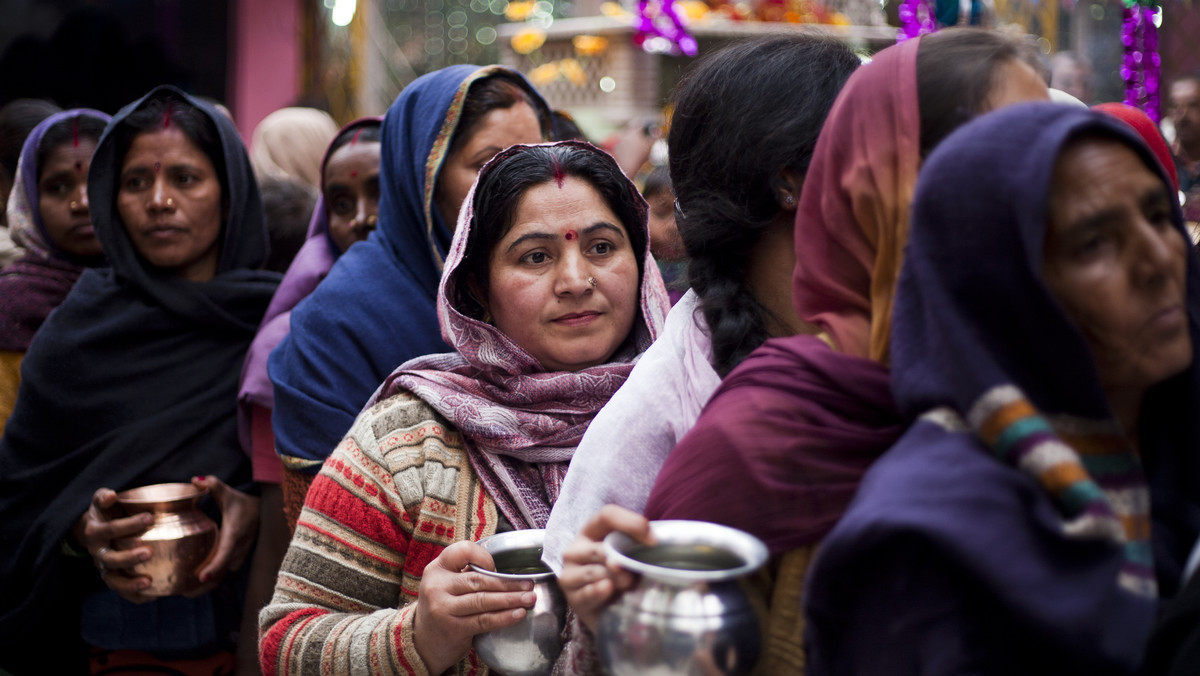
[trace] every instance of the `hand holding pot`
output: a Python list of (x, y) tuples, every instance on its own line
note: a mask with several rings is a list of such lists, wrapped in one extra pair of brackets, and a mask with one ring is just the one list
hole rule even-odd
[(253, 547), (257, 536), (259, 521), (259, 499), (229, 486), (214, 475), (194, 477), (191, 482), (196, 488), (208, 490), (221, 512), (221, 524), (216, 549), (197, 573), (201, 586), (184, 595), (191, 597), (198, 597), (214, 589), (229, 571), (240, 569)]
[(595, 632), (601, 610), (618, 593), (631, 587), (637, 579), (631, 572), (607, 563), (602, 541), (612, 531), (622, 532), (641, 543), (650, 544), (654, 542), (649, 523), (642, 515), (611, 503), (602, 508), (586, 523), (573, 543), (564, 553), (564, 568), (558, 580), (570, 607), (589, 630)]
[(141, 535), (153, 524), (153, 518), (148, 514), (139, 514), (128, 517), (119, 517), (116, 508), (117, 494), (109, 488), (100, 488), (94, 494), (89, 508), (80, 518), (73, 529), (74, 538), (91, 554), (106, 585), (127, 600), (138, 604), (150, 601), (156, 598), (142, 593), (152, 585), (149, 577), (131, 574), (131, 568), (149, 559), (153, 552), (146, 546), (124, 551), (114, 549), (114, 540)]
[(536, 598), (530, 582), (507, 580), (470, 571), (466, 567), (471, 564), (490, 570), (496, 569), (491, 555), (476, 543), (463, 541), (450, 545), (425, 567), (417, 596), (414, 624), (414, 645), (430, 673), (442, 673), (468, 653), (475, 635), (515, 624), (525, 617), (528, 608), (534, 605)]

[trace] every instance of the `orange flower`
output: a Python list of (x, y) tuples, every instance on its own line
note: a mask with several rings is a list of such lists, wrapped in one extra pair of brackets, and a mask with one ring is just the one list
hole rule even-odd
[(534, 0), (518, 0), (509, 2), (505, 11), (505, 17), (510, 21), (516, 22), (525, 20), (532, 11), (534, 6)]
[(630, 13), (617, 2), (609, 0), (610, 1), (603, 2), (600, 7), (600, 13), (604, 16), (615, 18), (626, 18), (630, 16)]
[(705, 18), (710, 12), (708, 5), (700, 0), (682, 0), (675, 3), (676, 8), (681, 10), (686, 17), (691, 20), (697, 20)]
[(560, 73), (558, 62), (550, 62), (537, 67), (528, 73), (528, 78), (533, 85), (539, 87), (547, 85), (558, 79)]
[(582, 56), (592, 56), (602, 54), (605, 52), (608, 46), (608, 39), (603, 37), (587, 35), (581, 35), (573, 38), (572, 42), (576, 53)]
[(559, 61), (559, 72), (570, 82), (579, 88), (587, 84), (587, 77), (586, 73), (578, 61), (572, 58), (567, 58)]
[(544, 43), (546, 38), (546, 34), (544, 30), (533, 28), (528, 28), (520, 31), (512, 36), (510, 43), (514, 51), (520, 54), (527, 55), (539, 49)]

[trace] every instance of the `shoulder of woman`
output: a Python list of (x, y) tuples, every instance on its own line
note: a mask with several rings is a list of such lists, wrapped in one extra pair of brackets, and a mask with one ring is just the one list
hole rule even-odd
[(423, 444), (436, 439), (441, 445), (459, 449), (463, 448), (463, 439), (458, 429), (421, 398), (409, 391), (401, 391), (368, 407), (358, 417), (347, 435), (354, 437), (356, 443), (366, 454), (377, 456), (386, 465), (390, 465), (394, 462), (390, 457), (392, 451), (397, 448)]

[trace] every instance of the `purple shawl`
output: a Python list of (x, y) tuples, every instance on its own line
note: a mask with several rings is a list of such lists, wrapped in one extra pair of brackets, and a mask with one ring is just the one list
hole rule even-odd
[[(289, 333), (291, 310), (314, 290), (325, 277), (341, 253), (334, 243), (328, 230), (328, 217), (324, 202), (324, 171), (331, 153), (327, 148), (320, 167), (320, 188), (322, 192), (314, 209), (305, 242), (289, 267), (265, 314), (263, 322), (247, 354), (241, 375), (238, 399), (238, 423), (240, 444), (247, 453), (252, 453), (250, 418), (252, 406), (274, 409), (274, 391), (267, 372), (267, 361), (271, 352)], [(346, 131), (358, 127), (382, 124), (382, 117), (364, 117), (350, 123), (335, 135), (335, 139)]]
[[(919, 420), (868, 472), (850, 509), (824, 542), (811, 570), (806, 594), (809, 674), (869, 673), (875, 655), (886, 654), (890, 673), (1052, 673), (1129, 674), (1137, 670), (1160, 596), (1175, 594), (1186, 555), (1200, 530), (1199, 422), (1200, 362), (1147, 391), (1139, 423), (1140, 453), (1130, 448), (1114, 420), (1086, 337), (1046, 286), (1042, 271), (1050, 187), (1056, 160), (1069, 140), (1086, 134), (1106, 137), (1130, 146), (1167, 187), (1170, 181), (1155, 157), (1129, 127), (1102, 114), (1061, 104), (1025, 103), (983, 115), (948, 137), (925, 163), (917, 188), (907, 255), (897, 292), (892, 339), (893, 392), (900, 411)], [(1193, 346), (1200, 335), (1200, 266), (1194, 252), (1187, 253), (1186, 303)], [(976, 668), (920, 670), (917, 665), (959, 660)], [(1176, 205), (1171, 221), (1181, 238), (1187, 237)]]
[(0, 273), (0, 351), (25, 352), (37, 331), (53, 309), (61, 304), (84, 269), (74, 258), (54, 245), (47, 233), (39, 211), (38, 165), (37, 158), (41, 142), (48, 129), (61, 121), (84, 116), (99, 119), (107, 123), (110, 118), (107, 114), (89, 109), (73, 109), (54, 114), (42, 122), (30, 133), (22, 149), (16, 180), (7, 207), (8, 223), (14, 241), (27, 252)]

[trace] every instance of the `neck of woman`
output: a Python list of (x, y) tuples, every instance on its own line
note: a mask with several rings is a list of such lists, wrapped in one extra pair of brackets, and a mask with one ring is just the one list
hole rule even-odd
[(773, 338), (801, 334), (813, 335), (820, 330), (817, 326), (804, 321), (798, 315), (793, 303), (792, 280), (795, 263), (794, 232), (794, 212), (784, 211), (771, 225), (764, 229), (751, 254), (746, 280), (746, 285), (750, 292), (766, 310), (765, 326), (769, 336)]
[(1138, 433), (1141, 407), (1145, 394), (1145, 390), (1135, 390), (1123, 388), (1109, 388), (1106, 392), (1111, 409), (1123, 435), (1135, 450), (1140, 450), (1139, 437)]

